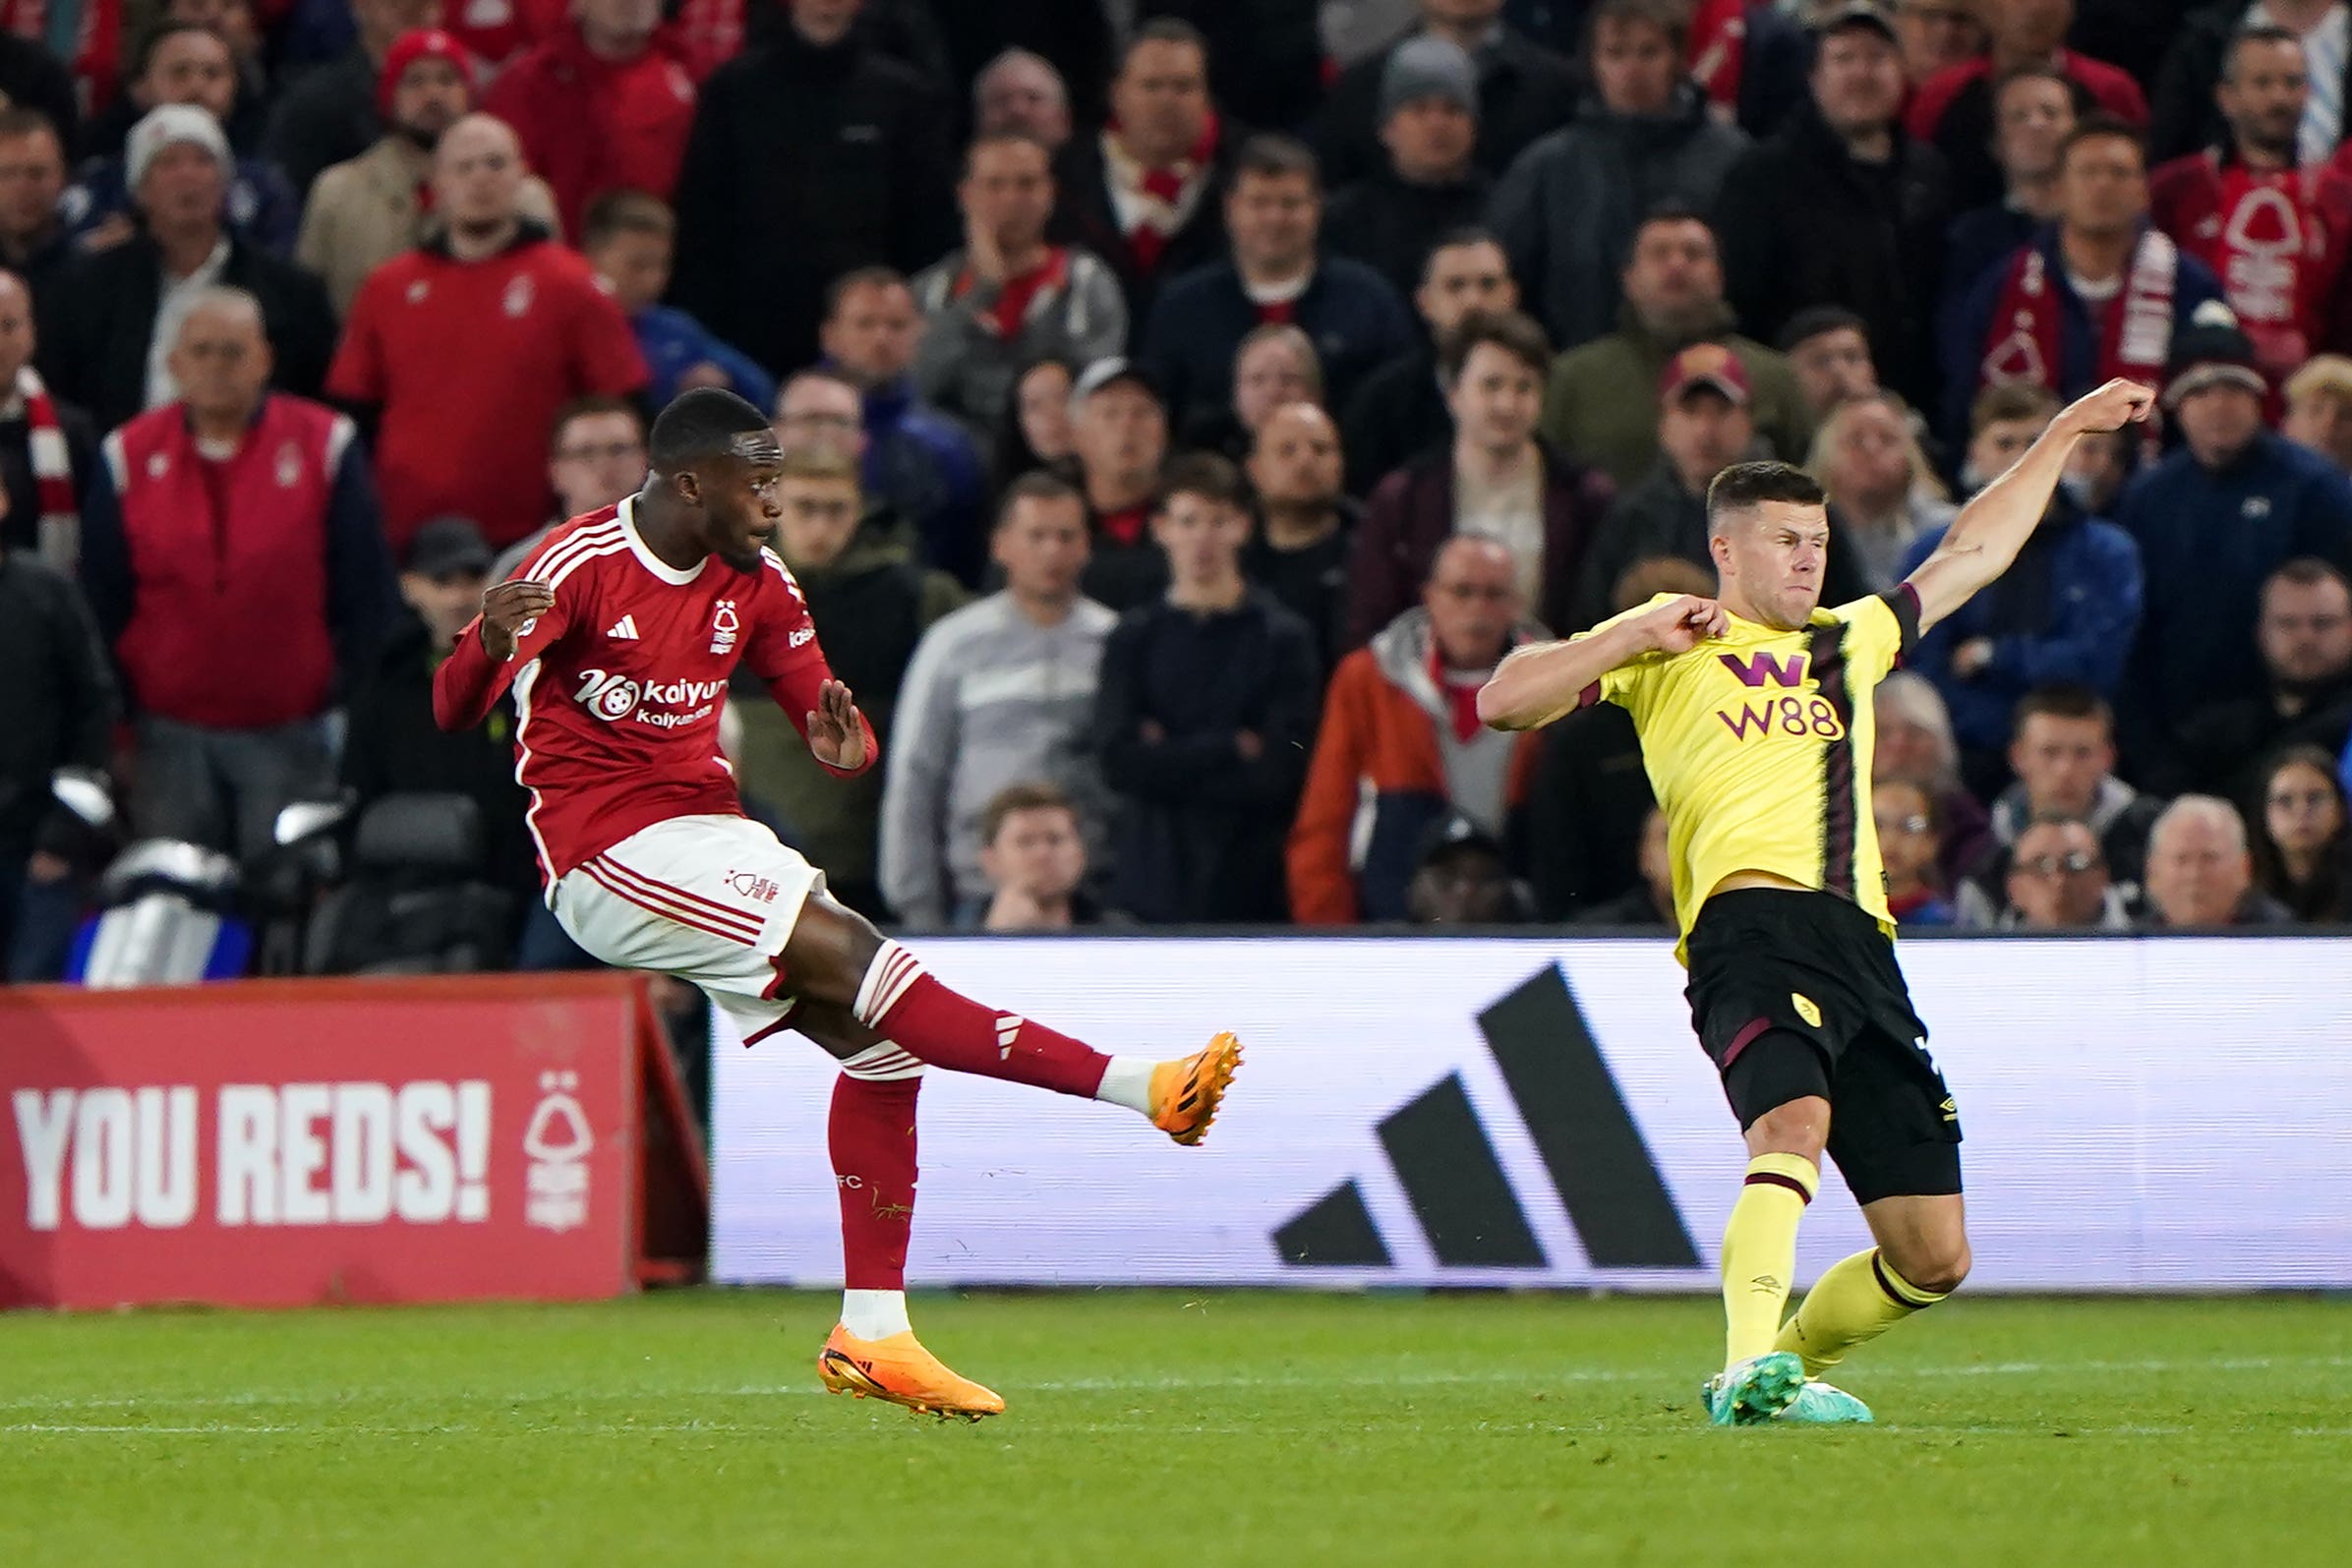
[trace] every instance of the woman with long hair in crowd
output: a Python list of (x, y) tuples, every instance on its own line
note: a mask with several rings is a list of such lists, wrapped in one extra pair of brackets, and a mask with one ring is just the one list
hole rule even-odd
[(2255, 826), (2252, 848), (2258, 886), (2290, 908), (2301, 923), (2341, 923), (2352, 919), (2352, 904), (2348, 900), (2352, 854), (2352, 810), (2334, 771), (2333, 759), (2318, 747), (2301, 744), (2280, 750), (2267, 764), (2250, 815)]
[(999, 486), (1007, 486), (1027, 474), (1044, 469), (1068, 479), (1073, 471), (1074, 448), (1069, 406), (1076, 368), (1057, 357), (1041, 357), (1020, 372), (996, 433), (993, 453), (995, 478)]

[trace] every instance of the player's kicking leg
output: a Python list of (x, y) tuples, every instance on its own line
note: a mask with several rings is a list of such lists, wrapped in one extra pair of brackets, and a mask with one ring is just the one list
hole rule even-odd
[(861, 917), (819, 893), (808, 900), (776, 961), (783, 991), (804, 1000), (848, 1009), (854, 1020), (923, 1064), (1122, 1105), (1146, 1117), (1180, 1144), (1198, 1144), (1207, 1132), (1241, 1060), (1241, 1045), (1232, 1034), (1219, 1034), (1198, 1053), (1170, 1061), (1108, 1055), (1016, 1014), (983, 1006), (942, 985), (907, 948), (885, 938)]
[(1962, 1198), (1958, 1193), (1883, 1197), (1864, 1203), (1863, 1212), (1877, 1246), (1840, 1261), (1822, 1274), (1777, 1338), (1775, 1350), (1799, 1355), (1807, 1381), (1804, 1395), (1786, 1414), (1789, 1419), (1829, 1423), (1867, 1422), (1872, 1418), (1862, 1402), (1821, 1380), (1852, 1350), (1949, 1296), (1964, 1280), (1970, 1262)]

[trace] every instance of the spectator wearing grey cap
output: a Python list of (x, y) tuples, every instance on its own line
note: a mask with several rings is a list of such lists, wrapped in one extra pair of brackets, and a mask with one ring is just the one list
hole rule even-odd
[(1333, 194), (1328, 201), (1321, 236), (1326, 250), (1373, 265), (1403, 296), (1419, 287), (1424, 263), (1435, 241), (1479, 219), (1492, 189), (1492, 178), (1472, 162), (1480, 109), (1475, 64), (1458, 44), (1433, 33), (1409, 39), (1389, 54), (1382, 82), (1380, 137), (1385, 156), (1381, 167)]
[(1489, 224), (1502, 241), (1532, 310), (1562, 352), (1604, 336), (1619, 323), (1620, 275), (1645, 213), (1665, 203), (1680, 203), (1702, 212), (1712, 208), (1731, 168), (1749, 145), (1744, 133), (1717, 118), (1683, 65), (1688, 39), (1688, 10), (1661, 0), (1598, 0), (1592, 14), (1589, 59), (1593, 87), (1580, 100), (1574, 122), (1530, 145), (1502, 177), (1489, 204)]
[(214, 284), (241, 288), (259, 300), (273, 354), (275, 388), (305, 396), (317, 394), (334, 346), (335, 317), (318, 278), (237, 234), (228, 222), (228, 197), (235, 166), (217, 120), (202, 109), (180, 103), (153, 109), (134, 127), (125, 147), (131, 197), (143, 219), (136, 232), (112, 248), (76, 259), (45, 287), (39, 303), (39, 368), (55, 394), (86, 407), (104, 430), (179, 395), (167, 359), (192, 300)]
[(1442, 37), (1467, 52), (1475, 64), (1480, 107), (1474, 163), (1491, 176), (1499, 176), (1527, 145), (1567, 122), (1574, 113), (1578, 77), (1569, 58), (1543, 46), (1502, 21), (1503, 0), (1419, 0), (1420, 23), (1414, 33), (1345, 69), (1331, 87), (1313, 139), (1326, 178), (1336, 189), (1376, 173), (1386, 160), (1381, 132), (1387, 118), (1382, 106), (1387, 68), (1393, 55), (1417, 37)]

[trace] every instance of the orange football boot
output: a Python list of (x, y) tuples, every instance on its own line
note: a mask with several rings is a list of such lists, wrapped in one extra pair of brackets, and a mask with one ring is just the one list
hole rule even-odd
[(1151, 1122), (1180, 1144), (1189, 1146), (1202, 1142), (1242, 1061), (1242, 1045), (1231, 1032), (1219, 1032), (1200, 1053), (1156, 1065), (1148, 1085)]
[(927, 1351), (910, 1330), (871, 1341), (858, 1339), (837, 1324), (816, 1363), (821, 1382), (829, 1391), (887, 1401), (920, 1413), (960, 1417), (972, 1422), (1004, 1411), (1004, 1400), (990, 1389), (958, 1375)]

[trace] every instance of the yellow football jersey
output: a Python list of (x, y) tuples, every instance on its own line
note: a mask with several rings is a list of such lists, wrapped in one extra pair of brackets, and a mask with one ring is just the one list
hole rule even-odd
[[(1733, 873), (1759, 870), (1852, 900), (1894, 935), (1871, 808), (1874, 689), (1917, 638), (1917, 599), (1907, 587), (1834, 609), (1817, 609), (1806, 626), (1785, 632), (1731, 616), (1727, 633), (1678, 656), (1652, 653), (1610, 671), (1585, 698), (1615, 702), (1629, 712), (1638, 732), (1647, 772), (1667, 819), (1679, 934), (1677, 958), (1706, 898)], [(1605, 623), (1604, 627), (1646, 611), (1668, 595)]]

